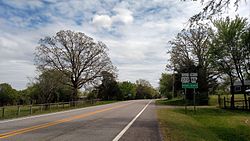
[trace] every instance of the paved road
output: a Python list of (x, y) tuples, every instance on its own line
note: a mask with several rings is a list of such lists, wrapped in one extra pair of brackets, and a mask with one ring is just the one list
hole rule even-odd
[(161, 140), (157, 122), (156, 117), (154, 101), (148, 100), (134, 100), (132, 101), (127, 101), (104, 105), (68, 111), (50, 115), (27, 118), (19, 120), (9, 121), (0, 121), (0, 140), (13, 141), (113, 141), (118, 141), (116, 140), (125, 141), (159, 141)]

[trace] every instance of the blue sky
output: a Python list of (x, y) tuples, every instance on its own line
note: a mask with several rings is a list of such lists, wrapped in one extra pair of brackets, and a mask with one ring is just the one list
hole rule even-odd
[[(165, 53), (169, 50), (168, 41), (174, 38), (177, 33), (187, 25), (188, 18), (201, 10), (202, 6), (199, 2), (185, 2), (177, 0), (108, 0), (50, 0), (0, 0), (0, 83), (6, 82), (11, 84), (15, 89), (24, 89), (33, 79), (37, 74), (33, 61), (35, 48), (38, 44), (39, 39), (48, 36), (52, 36), (60, 30), (71, 30), (83, 32), (97, 40), (102, 41), (108, 46), (111, 59), (114, 64), (118, 68), (119, 72), (118, 81), (130, 81), (134, 82), (138, 79), (146, 79), (157, 88), (160, 75), (165, 71), (165, 67), (169, 56)], [(238, 12), (240, 16), (249, 17), (250, 8), (244, 2)], [(228, 11), (227, 15), (234, 15), (235, 11)]]

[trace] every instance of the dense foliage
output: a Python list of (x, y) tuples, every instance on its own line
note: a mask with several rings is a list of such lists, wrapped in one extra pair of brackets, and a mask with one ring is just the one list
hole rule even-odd
[(116, 82), (115, 78), (109, 73), (105, 73), (106, 76), (103, 77), (102, 84), (93, 90), (93, 92), (97, 93), (97, 97), (102, 99), (105, 100), (121, 100), (140, 99), (146, 99), (157, 98), (159, 97), (159, 93), (154, 89), (148, 81), (141, 79), (137, 80), (136, 83), (136, 84), (126, 81), (122, 82)]
[(6, 105), (9, 104), (16, 104), (18, 102), (19, 96), (17, 95), (17, 91), (11, 87), (11, 85), (4, 83), (2, 84), (0, 84), (0, 106)]
[[(69, 86), (65, 85), (68, 79), (59, 73), (61, 72), (54, 70), (47, 70), (42, 73), (36, 80), (36, 81), (30, 84), (26, 89), (18, 91), (14, 89), (8, 84), (4, 83), (0, 85), (0, 106), (13, 105), (41, 104), (46, 103), (63, 102), (75, 100), (72, 96), (73, 89)], [(157, 90), (153, 88), (149, 82), (141, 79), (136, 82), (138, 83), (134, 83), (127, 81), (121, 82), (117, 82), (115, 77), (110, 73), (106, 72), (102, 72), (102, 76), (103, 75), (101, 84), (95, 87), (91, 90), (82, 92), (78, 92), (78, 98), (77, 100), (81, 98), (81, 96), (85, 97), (89, 99), (112, 100), (123, 100), (142, 99), (146, 99), (159, 98), (160, 96)]]
[(169, 99), (171, 99), (173, 96), (173, 90), (172, 92), (173, 88), (173, 76), (172, 74), (162, 73), (161, 76), (159, 85), (160, 85), (159, 91), (163, 97), (164, 96), (167, 97)]

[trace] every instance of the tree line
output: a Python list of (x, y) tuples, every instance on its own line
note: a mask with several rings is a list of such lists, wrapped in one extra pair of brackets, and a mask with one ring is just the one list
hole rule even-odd
[[(117, 73), (117, 69), (112, 63), (108, 55), (108, 47), (103, 42), (97, 41), (81, 32), (76, 32), (69, 30), (63, 30), (58, 32), (54, 36), (42, 38), (39, 42), (39, 46), (36, 47), (35, 58), (35, 64), (39, 73), (39, 75), (29, 85), (25, 90), (18, 91), (13, 89), (10, 85), (5, 83), (0, 85), (0, 106), (18, 104), (27, 104), (46, 103), (66, 101), (73, 101), (77, 100), (81, 97), (94, 98), (98, 98), (102, 100), (126, 100), (131, 99), (154, 98), (158, 97), (159, 95), (149, 82), (141, 79), (137, 80), (135, 84), (130, 82), (116, 82)], [(85, 91), (80, 93), (80, 89)]]
[[(60, 74), (58, 71), (50, 70), (40, 75), (36, 78), (36, 82), (34, 82), (24, 90), (16, 90), (9, 85), (10, 84), (4, 83), (0, 84), (0, 106), (15, 105), (41, 104), (47, 103), (66, 102), (73, 100), (76, 97), (71, 94), (75, 92), (72, 88), (59, 82), (58, 81)], [(91, 88), (91, 89), (83, 91), (79, 90), (78, 89), (77, 100), (97, 99), (104, 100), (125, 100), (142, 99), (146, 99), (159, 98), (160, 96), (159, 92), (155, 89), (152, 86), (148, 81), (141, 79), (137, 80), (136, 83), (128, 82), (130, 81), (117, 82), (115, 78), (111, 75), (106, 72), (103, 72), (103, 79), (101, 83), (97, 86)], [(61, 80), (66, 78), (60, 77)]]

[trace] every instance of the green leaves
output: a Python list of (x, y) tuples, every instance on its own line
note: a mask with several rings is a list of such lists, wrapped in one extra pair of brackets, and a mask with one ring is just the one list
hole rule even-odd
[(160, 88), (159, 90), (161, 95), (169, 98), (172, 96), (172, 93), (171, 93), (173, 85), (173, 76), (171, 74), (163, 73), (161, 74), (160, 83)]
[(220, 72), (224, 74), (229, 74), (231, 78), (237, 76), (240, 80), (244, 79), (244, 74), (247, 74), (246, 68), (249, 61), (249, 37), (250, 39), (249, 32), (249, 25), (246, 18), (242, 18), (236, 15), (235, 19), (230, 19), (229, 17), (215, 21), (213, 23), (216, 28), (216, 29), (209, 52), (210, 56), (209, 58), (213, 66), (214, 67)]
[(135, 84), (128, 81), (124, 81), (124, 82), (119, 83), (119, 88), (121, 92), (125, 99), (134, 99), (136, 95), (136, 86)]
[(11, 87), (12, 86), (6, 83), (2, 83), (1, 85), (0, 83), (0, 106), (3, 106), (9, 104), (16, 104), (17, 100), (18, 100), (17, 91)]

